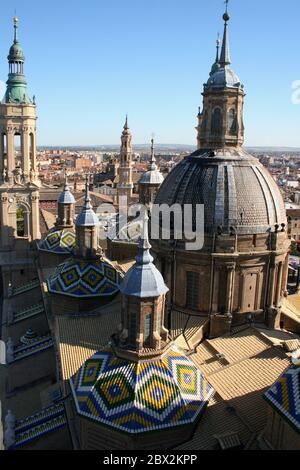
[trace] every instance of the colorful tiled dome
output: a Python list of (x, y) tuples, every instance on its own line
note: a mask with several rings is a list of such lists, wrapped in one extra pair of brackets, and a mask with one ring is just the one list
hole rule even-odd
[(66, 228), (68, 229), (57, 230), (55, 229), (49, 232), (45, 239), (40, 242), (38, 246), (38, 250), (56, 254), (72, 254), (74, 248), (76, 244), (76, 234), (74, 228)]
[(196, 422), (205, 408), (214, 391), (197, 367), (173, 345), (166, 354), (153, 362), (131, 362), (117, 357), (112, 349), (106, 349), (87, 360), (74, 377), (70, 379), (70, 383), (78, 414), (86, 418), (130, 434), (136, 434), (176, 427)]
[(299, 394), (300, 386), (300, 367), (296, 368), (292, 368), (285, 372), (271, 388), (265, 393), (264, 398), (297, 432), (300, 432), (300, 392)]
[(57, 267), (55, 273), (47, 281), (49, 293), (63, 295), (76, 298), (107, 297), (116, 295), (119, 291), (119, 285), (121, 281), (121, 277), (117, 270), (107, 261), (103, 259), (93, 260), (85, 260), (69, 259)]

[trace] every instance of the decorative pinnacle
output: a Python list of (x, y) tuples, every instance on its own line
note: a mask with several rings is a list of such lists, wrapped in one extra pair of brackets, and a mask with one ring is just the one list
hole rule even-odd
[(129, 129), (128, 122), (128, 116), (126, 113), (126, 119), (124, 127), (124, 130), (128, 130)]
[(86, 175), (85, 192), (85, 208), (90, 208), (90, 202), (91, 202), (89, 190), (90, 176), (90, 175), (88, 172)]
[(221, 43), (220, 37), (220, 33), (218, 32), (217, 36), (216, 45), (216, 50), (217, 48), (216, 55), (216, 63), (220, 62), (219, 61), (219, 51)]
[(149, 241), (148, 224), (149, 219), (147, 210), (144, 210), (143, 219), (143, 224), (141, 237), (139, 245), (138, 253), (136, 257), (136, 260), (138, 264), (140, 264), (145, 265), (153, 262), (153, 258), (150, 253), (149, 251), (151, 247), (151, 245)]
[(13, 20), (14, 26), (14, 43), (17, 43), (18, 41), (18, 26), (19, 20), (17, 16), (14, 16)]
[(157, 168), (155, 155), (154, 146), (154, 137), (152, 137), (151, 142), (151, 157), (150, 170), (156, 170)]
[(229, 47), (228, 32), (228, 22), (230, 18), (229, 14), (228, 13), (228, 4), (229, 0), (225, 0), (226, 7), (226, 11), (223, 16), (224, 22), (225, 20), (224, 31), (223, 40), (220, 59), (219, 62), (222, 67), (225, 67), (231, 63)]
[(230, 20), (230, 17), (228, 13), (228, 6), (229, 0), (225, 0), (226, 10), (223, 16), (224, 21), (227, 22)]

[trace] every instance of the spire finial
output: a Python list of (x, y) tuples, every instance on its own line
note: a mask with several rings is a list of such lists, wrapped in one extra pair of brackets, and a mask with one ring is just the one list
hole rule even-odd
[(151, 143), (151, 159), (150, 170), (156, 170), (157, 168), (155, 155), (154, 144), (154, 134), (152, 134)]
[(216, 63), (220, 62), (219, 61), (219, 51), (221, 43), (220, 37), (220, 33), (218, 31), (217, 35), (216, 46)]
[(148, 264), (153, 262), (153, 258), (151, 255), (149, 249), (150, 251), (151, 246), (149, 241), (148, 222), (149, 222), (148, 211), (146, 210), (145, 209), (142, 218), (142, 231), (138, 251), (136, 258), (137, 263), (143, 265)]
[(128, 122), (128, 114), (126, 114), (126, 118), (125, 122), (124, 129), (125, 130), (129, 129)]
[(223, 19), (225, 23), (224, 26), (224, 31), (221, 55), (219, 62), (221, 66), (221, 67), (225, 67), (231, 63), (230, 56), (229, 46), (228, 33), (228, 22), (230, 19), (230, 17), (228, 13), (228, 4), (229, 0), (225, 0), (226, 8), (226, 10), (223, 16)]
[(13, 19), (14, 27), (14, 43), (17, 43), (18, 41), (18, 26), (19, 20), (17, 16), (16, 17), (16, 13), (15, 11), (15, 15)]

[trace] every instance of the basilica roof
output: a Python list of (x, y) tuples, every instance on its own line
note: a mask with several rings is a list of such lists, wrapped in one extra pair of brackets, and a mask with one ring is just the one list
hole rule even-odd
[(300, 398), (299, 394), (300, 386), (300, 367), (291, 368), (285, 372), (273, 386), (265, 393), (264, 398), (299, 434), (300, 432)]
[(39, 251), (43, 251), (55, 254), (60, 254), (64, 255), (73, 253), (73, 250), (76, 244), (76, 234), (74, 228), (67, 228), (65, 229), (52, 229), (47, 235), (44, 240), (43, 240), (38, 243), (38, 247)]
[(239, 234), (249, 234), (264, 233), (277, 224), (286, 224), (286, 214), (282, 196), (276, 183), (270, 174), (257, 159), (250, 155), (243, 149), (228, 148), (217, 150), (199, 150), (185, 159), (172, 170), (160, 188), (155, 201), (156, 204), (166, 204), (170, 206), (174, 204), (193, 204), (194, 216), (195, 223), (195, 208), (197, 204), (204, 205), (205, 215), (205, 233), (215, 233), (220, 227), (226, 234), (230, 232), (231, 226)]
[(73, 258), (66, 261), (57, 267), (56, 271), (47, 281), (49, 293), (67, 296), (79, 299), (97, 297), (108, 297), (116, 295), (119, 291), (119, 287), (121, 280), (121, 276), (115, 268), (109, 261), (101, 258), (94, 260), (86, 260)]
[(70, 380), (70, 384), (77, 411), (81, 416), (130, 434), (136, 434), (171, 428), (196, 422), (202, 414), (214, 391), (203, 375), (198, 369), (175, 345), (164, 356), (152, 362), (131, 362), (117, 357), (112, 349), (108, 348), (90, 358)]

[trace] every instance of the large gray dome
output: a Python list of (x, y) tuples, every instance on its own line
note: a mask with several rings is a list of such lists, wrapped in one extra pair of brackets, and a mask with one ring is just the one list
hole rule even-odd
[(277, 224), (286, 224), (286, 215), (284, 203), (279, 188), (269, 173), (258, 160), (243, 150), (232, 148), (218, 151), (204, 150), (199, 150), (185, 159), (173, 169), (162, 185), (155, 200), (155, 204), (166, 204), (170, 206), (174, 204), (192, 204), (194, 208), (196, 204), (203, 204), (205, 208), (205, 233), (215, 232), (221, 227), (227, 234), (233, 226), (238, 234), (252, 234), (265, 233), (271, 229)]

